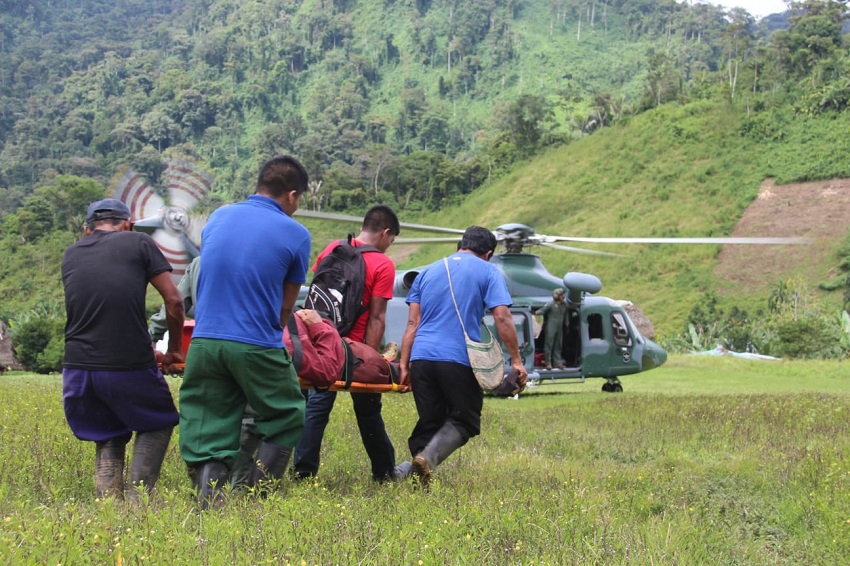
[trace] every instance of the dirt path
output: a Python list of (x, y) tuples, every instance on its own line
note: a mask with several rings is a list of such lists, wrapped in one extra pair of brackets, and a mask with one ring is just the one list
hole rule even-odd
[(761, 186), (759, 196), (747, 209), (733, 232), (732, 236), (766, 236), (777, 237), (800, 236), (811, 238), (813, 244), (806, 246), (723, 246), (715, 272), (720, 281), (722, 293), (749, 292), (764, 290), (789, 277), (803, 276), (811, 287), (834, 276), (837, 263), (835, 251), (850, 225), (850, 179), (836, 179), (825, 181), (777, 186), (769, 178)]

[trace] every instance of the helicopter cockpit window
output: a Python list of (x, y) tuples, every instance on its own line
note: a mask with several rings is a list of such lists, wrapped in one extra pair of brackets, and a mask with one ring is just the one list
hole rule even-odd
[(596, 339), (603, 340), (604, 338), (602, 315), (600, 314), (590, 314), (587, 318), (588, 331), (589, 339), (592, 340)]
[(630, 335), (624, 318), (622, 313), (616, 312), (611, 313), (611, 321), (614, 341), (617, 346), (623, 346), (628, 347), (632, 346), (632, 339)]

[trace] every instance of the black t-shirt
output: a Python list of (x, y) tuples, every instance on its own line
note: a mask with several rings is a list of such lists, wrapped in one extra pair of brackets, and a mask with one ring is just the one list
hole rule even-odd
[(65, 346), (64, 367), (95, 370), (131, 370), (149, 367), (155, 363), (147, 327), (145, 308), (146, 287), (151, 278), (172, 268), (151, 237), (144, 233), (121, 231), (96, 231), (67, 248), (63, 258), (62, 269), (67, 317), (65, 333)]

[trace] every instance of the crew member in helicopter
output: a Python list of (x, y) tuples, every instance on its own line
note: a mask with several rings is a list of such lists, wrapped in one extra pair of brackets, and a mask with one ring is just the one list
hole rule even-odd
[(564, 299), (565, 293), (564, 288), (556, 288), (552, 293), (553, 300), (549, 302), (537, 311), (536, 314), (545, 316), (544, 339), (544, 361), (546, 370), (550, 370), (555, 366), (561, 369), (565, 367), (562, 361), (561, 354), (562, 350), (564, 322), (567, 314), (567, 306)]

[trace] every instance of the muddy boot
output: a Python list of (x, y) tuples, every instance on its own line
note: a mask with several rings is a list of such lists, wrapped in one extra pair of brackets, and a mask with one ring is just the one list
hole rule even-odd
[(198, 501), (201, 505), (202, 509), (206, 509), (211, 505), (216, 505), (222, 501), (222, 489), (229, 475), (229, 471), (225, 464), (216, 460), (210, 460), (202, 464), (189, 472), (198, 496)]
[(253, 486), (283, 477), (288, 466), (292, 451), (292, 447), (286, 447), (266, 441), (262, 441), (258, 447), (248, 483), (249, 486)]
[(96, 443), (96, 473), (95, 477), (96, 495), (99, 498), (114, 497), (118, 499), (123, 499), (124, 493), (124, 464), (126, 440), (122, 438)]
[(153, 431), (137, 433), (134, 448), (130, 471), (131, 491), (130, 495), (132, 499), (137, 499), (138, 495), (137, 488), (141, 485), (150, 493), (157, 482), (168, 445), (173, 431), (173, 426)]
[(453, 452), (467, 442), (456, 427), (447, 421), (436, 433), (425, 448), (414, 457), (412, 464), (412, 473), (417, 479), (420, 486), (427, 490), (431, 477), (431, 472)]

